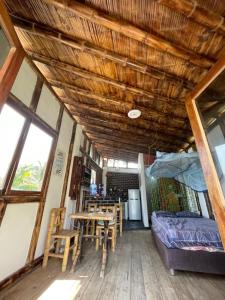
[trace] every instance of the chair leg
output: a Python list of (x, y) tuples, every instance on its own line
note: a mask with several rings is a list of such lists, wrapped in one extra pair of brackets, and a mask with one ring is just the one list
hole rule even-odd
[(102, 245), (102, 240), (103, 230), (105, 230), (100, 228), (99, 230), (99, 234), (101, 238), (100, 237), (99, 243), (101, 247)]
[(96, 237), (97, 235), (96, 242), (96, 251), (100, 250), (99, 249), (100, 237), (100, 229), (98, 228), (96, 228)]
[(111, 247), (113, 252), (115, 252), (115, 229), (113, 229), (115, 228), (111, 229)]
[(58, 237), (56, 244), (56, 248), (55, 252), (58, 254), (60, 251), (61, 244), (62, 240), (59, 238)]
[(62, 267), (62, 272), (65, 272), (66, 271), (68, 259), (70, 247), (70, 238), (66, 238), (64, 253)]
[(123, 212), (121, 207), (120, 212), (120, 237), (122, 237), (123, 225)]
[[(89, 221), (87, 219), (86, 228), (86, 235), (88, 235), (89, 231)], [(84, 239), (87, 241), (88, 239), (89, 238)]]
[(78, 248), (78, 239), (79, 235), (76, 235), (74, 238), (74, 244), (72, 256), (72, 260), (76, 259), (75, 258), (76, 253)]
[[(91, 235), (94, 235), (95, 231), (95, 220), (92, 220), (91, 231)], [(92, 238), (92, 243), (94, 240), (94, 238)]]
[(44, 268), (47, 266), (48, 262), (50, 248), (51, 242), (51, 236), (50, 234), (47, 238), (46, 246), (44, 252), (44, 257), (42, 265), (43, 269)]

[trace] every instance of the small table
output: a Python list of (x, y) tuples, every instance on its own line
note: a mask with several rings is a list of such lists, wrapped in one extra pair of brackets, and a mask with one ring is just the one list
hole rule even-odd
[(74, 272), (76, 264), (79, 258), (80, 260), (81, 258), (82, 246), (82, 241), (83, 237), (100, 238), (95, 235), (85, 235), (83, 234), (84, 230), (84, 221), (87, 220), (103, 221), (104, 223), (104, 239), (102, 257), (102, 263), (100, 275), (101, 278), (104, 278), (104, 274), (107, 261), (107, 253), (108, 233), (108, 229), (109, 221), (113, 221), (115, 216), (111, 213), (95, 212), (81, 212), (79, 213), (75, 213), (70, 215), (70, 218), (74, 220), (78, 220), (79, 222), (80, 231), (79, 238), (78, 246), (73, 263), (71, 268), (71, 272)]

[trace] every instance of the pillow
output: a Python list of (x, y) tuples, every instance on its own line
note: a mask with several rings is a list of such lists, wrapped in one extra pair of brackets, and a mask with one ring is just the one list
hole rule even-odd
[(158, 217), (166, 217), (175, 218), (176, 216), (175, 212), (165, 211), (154, 211), (152, 214), (153, 216)]
[(194, 212), (186, 211), (179, 211), (181, 212), (177, 212), (176, 215), (177, 217), (190, 218), (201, 218), (201, 217), (198, 213)]

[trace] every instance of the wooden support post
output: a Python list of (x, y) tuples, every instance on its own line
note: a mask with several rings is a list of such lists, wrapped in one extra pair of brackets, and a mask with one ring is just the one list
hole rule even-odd
[(15, 30), (5, 7), (3, 1), (0, 1), (0, 24), (3, 29), (10, 44), (11, 48), (9, 52), (5, 62), (0, 70), (0, 111), (7, 98), (8, 95), (11, 89), (24, 57), (25, 53), (22, 47), (16, 34)]
[(207, 74), (203, 80), (196, 86), (195, 90), (191, 93), (186, 101), (186, 107), (195, 139), (196, 144), (199, 154), (207, 186), (210, 199), (217, 223), (224, 248), (225, 248), (225, 201), (222, 189), (219, 180), (212, 156), (207, 139), (201, 120), (196, 104), (196, 99), (209, 85), (221, 72), (225, 70), (225, 56), (223, 56), (214, 66)]

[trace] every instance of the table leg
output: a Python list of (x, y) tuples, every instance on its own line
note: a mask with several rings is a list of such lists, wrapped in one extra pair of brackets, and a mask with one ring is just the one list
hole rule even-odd
[(77, 263), (78, 259), (79, 261), (81, 260), (82, 250), (82, 243), (84, 227), (84, 220), (80, 220), (82, 221), (79, 221), (79, 226), (80, 232), (78, 242), (78, 247), (74, 258), (70, 272), (73, 273), (75, 271), (75, 267)]
[(109, 221), (104, 221), (104, 238), (102, 258), (102, 263), (100, 275), (101, 278), (104, 278), (105, 269), (107, 261), (107, 254), (108, 238), (108, 229)]

